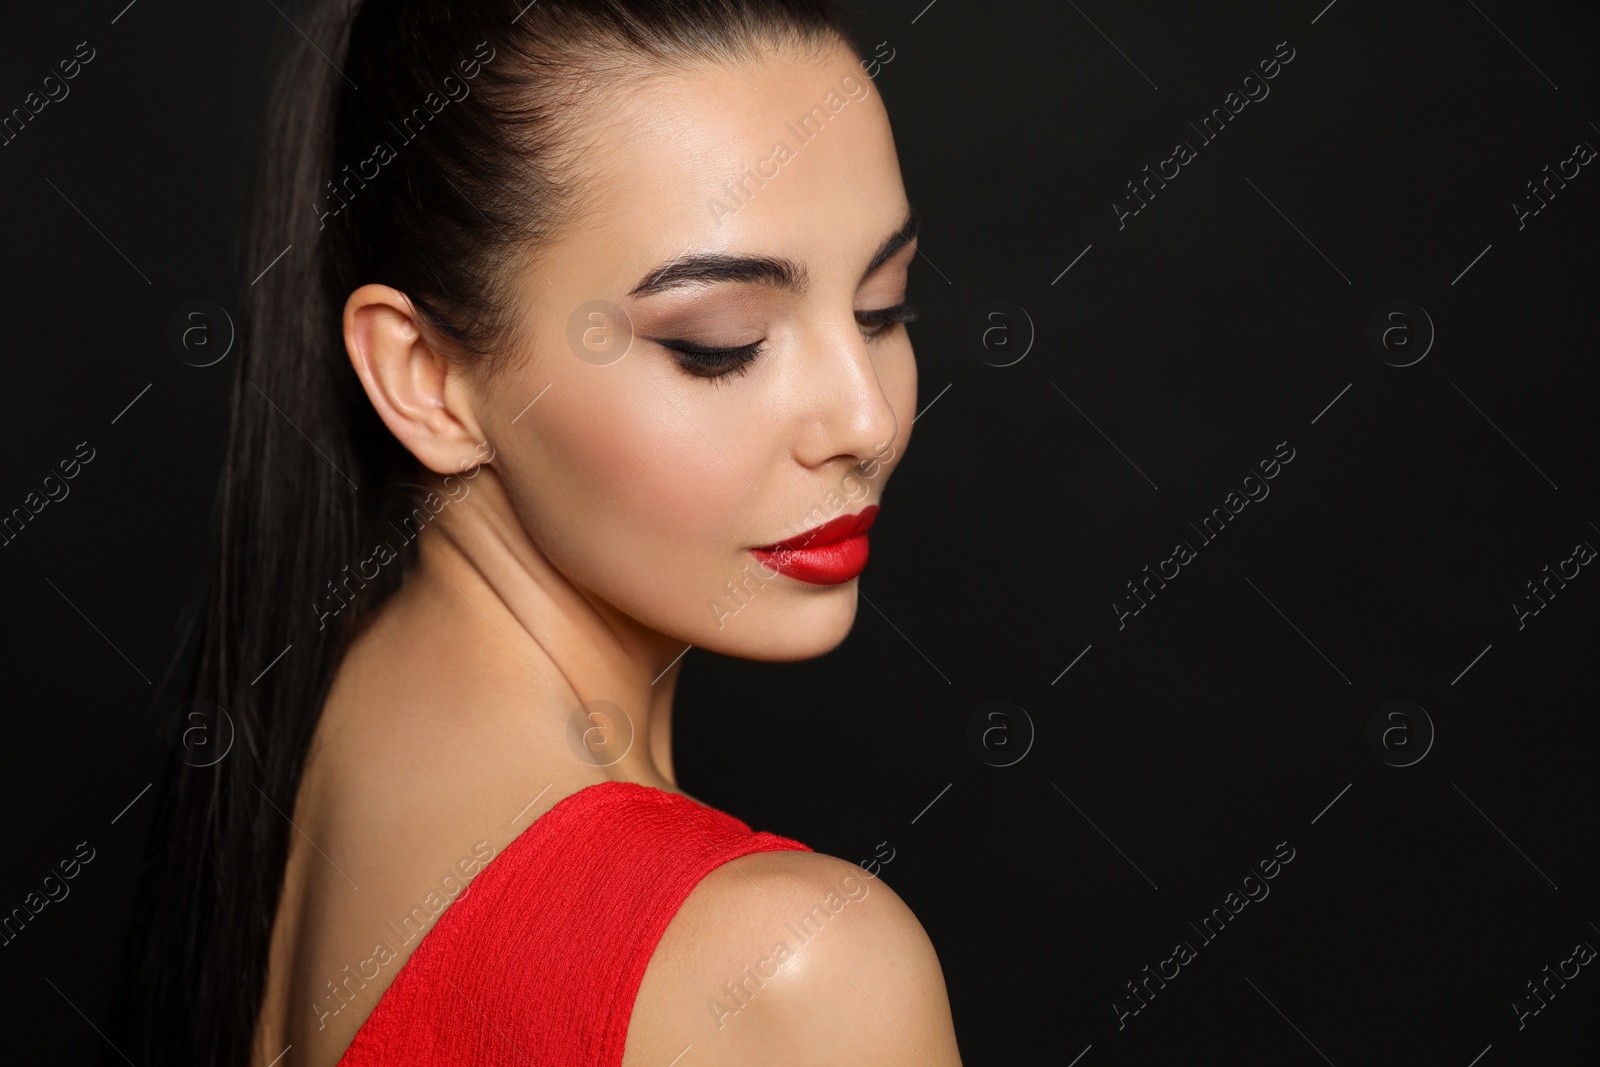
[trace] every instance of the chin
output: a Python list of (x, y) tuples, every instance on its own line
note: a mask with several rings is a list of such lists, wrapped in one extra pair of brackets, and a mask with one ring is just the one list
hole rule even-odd
[(722, 628), (709, 630), (692, 642), (705, 650), (742, 659), (771, 662), (791, 662), (821, 657), (841, 645), (851, 632), (857, 612), (858, 595), (852, 583), (828, 587), (821, 597), (813, 593), (799, 603), (774, 602), (762, 606), (768, 610), (757, 613), (755, 604), (748, 605), (738, 616), (722, 618)]

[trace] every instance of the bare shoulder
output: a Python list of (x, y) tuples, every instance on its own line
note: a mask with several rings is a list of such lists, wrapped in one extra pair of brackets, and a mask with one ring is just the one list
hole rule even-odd
[(884, 881), (841, 859), (808, 852), (757, 853), (723, 864), (701, 881), (674, 917), (648, 966), (631, 1019), (623, 1067), (663, 1067), (691, 1045), (697, 1067), (758, 1063), (792, 1067), (865, 1059), (880, 1067), (958, 1067), (960, 1062), (942, 970), (930, 939), (913, 913)]

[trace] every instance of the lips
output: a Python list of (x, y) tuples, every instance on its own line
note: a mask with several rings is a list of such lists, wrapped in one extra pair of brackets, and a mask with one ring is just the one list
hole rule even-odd
[(749, 550), (757, 559), (768, 567), (796, 579), (819, 585), (832, 585), (846, 582), (860, 574), (867, 562), (869, 545), (867, 533), (879, 510), (879, 505), (871, 504), (857, 514), (840, 516), (785, 541)]

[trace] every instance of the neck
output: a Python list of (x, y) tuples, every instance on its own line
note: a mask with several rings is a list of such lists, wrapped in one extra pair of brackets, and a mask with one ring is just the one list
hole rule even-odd
[[(475, 697), (496, 706), (479, 710), (491, 714), (547, 716), (580, 746), (575, 753), (603, 777), (676, 790), (670, 739), (672, 702), (685, 644), (633, 619), (563, 575), (529, 537), (508, 493), (493, 469), (484, 466), (471, 481), (459, 480), (454, 500), (444, 492), (442, 479), (435, 475), (426, 481), (445, 504), (418, 539), (416, 564), (405, 585), (414, 603), (425, 605), (426, 630), (442, 635), (440, 670), (470, 670), (480, 678), (528, 680), (474, 685)], [(472, 645), (464, 657), (449, 655), (463, 640)]]

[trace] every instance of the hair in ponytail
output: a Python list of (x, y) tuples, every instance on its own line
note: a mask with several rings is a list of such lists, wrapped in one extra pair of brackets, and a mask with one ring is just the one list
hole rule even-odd
[(196, 767), (170, 754), (157, 797), (150, 861), (142, 869), (113, 1041), (139, 1063), (246, 1065), (264, 991), (271, 933), (282, 887), (295, 796), (321, 709), (348, 640), (402, 580), (404, 559), (352, 589), (349, 610), (328, 611), (329, 593), (392, 521), (408, 515), (421, 468), (376, 416), (345, 354), (341, 323), (344, 298), (363, 283), (387, 283), (411, 298), (441, 351), (456, 360), (500, 360), (510, 350), (518, 320), (510, 289), (516, 273), (581, 205), (580, 170), (571, 165), (594, 102), (632, 77), (709, 61), (740, 63), (777, 46), (807, 51), (836, 40), (861, 52), (827, 0), (547, 0), (524, 7), (511, 0), (323, 0), (291, 17), (305, 36), (289, 35), (269, 113), (242, 274), (259, 277), (245, 287), (229, 438), (213, 519), (214, 549), (196, 596), (174, 635), (178, 647), (155, 707), (163, 719), (189, 699), (219, 705), (233, 728), (231, 749), (211, 766)]

